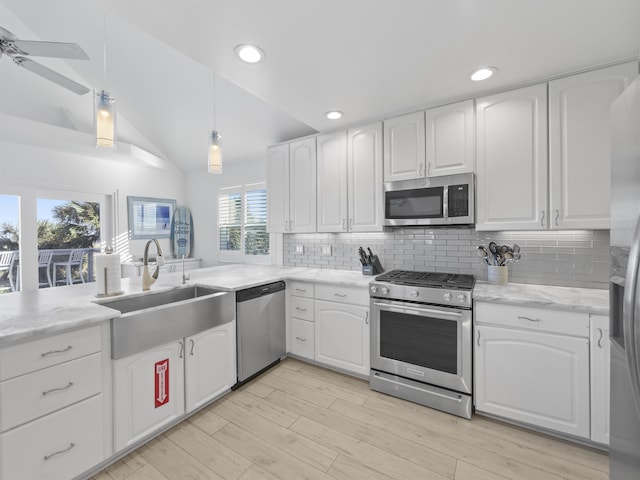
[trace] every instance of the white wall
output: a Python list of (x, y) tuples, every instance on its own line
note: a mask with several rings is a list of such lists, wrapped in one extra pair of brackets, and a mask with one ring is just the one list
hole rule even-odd
[[(130, 164), (123, 155), (118, 160), (100, 157), (100, 152), (96, 152), (96, 157), (70, 153), (0, 140), (0, 193), (21, 195), (21, 231), (23, 255), (21, 261), (23, 286), (25, 290), (35, 288), (31, 284), (36, 276), (36, 254), (37, 246), (35, 238), (36, 200), (42, 191), (81, 192), (91, 194), (110, 195), (117, 199), (114, 215), (114, 239), (102, 238), (109, 243), (118, 244), (122, 259), (127, 260), (129, 255), (141, 256), (146, 240), (128, 241), (127, 195), (175, 199), (179, 206), (184, 205), (185, 193), (184, 173), (168, 162), (163, 162), (163, 168), (147, 166), (137, 158), (131, 158)], [(171, 253), (170, 240), (161, 240), (161, 246), (167, 255)]]
[(219, 264), (219, 238), (217, 226), (217, 202), (218, 190), (222, 188), (266, 181), (266, 163), (264, 158), (238, 163), (224, 164), (224, 148), (223, 151), (223, 175), (214, 175), (206, 173), (206, 158), (203, 156), (203, 171), (186, 175), (186, 200), (193, 216), (194, 238), (193, 257), (202, 259), (202, 266), (213, 266)]

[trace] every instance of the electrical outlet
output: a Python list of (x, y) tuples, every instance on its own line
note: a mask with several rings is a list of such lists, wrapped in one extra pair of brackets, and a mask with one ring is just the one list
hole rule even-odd
[(329, 245), (322, 245), (321, 250), (321, 254), (324, 256), (331, 256), (332, 254), (332, 247), (329, 243)]
[(296, 244), (295, 247), (295, 253), (298, 254), (304, 254), (304, 245), (302, 244)]

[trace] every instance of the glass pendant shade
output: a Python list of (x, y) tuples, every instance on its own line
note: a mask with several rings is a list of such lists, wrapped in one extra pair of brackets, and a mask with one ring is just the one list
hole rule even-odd
[(222, 174), (221, 146), (220, 142), (221, 136), (217, 131), (213, 131), (211, 135), (210, 142), (208, 162), (208, 173), (213, 174)]
[(96, 146), (102, 148), (110, 150), (115, 150), (116, 142), (116, 107), (115, 98), (111, 96), (108, 92), (102, 90), (95, 93), (94, 113), (96, 134)]

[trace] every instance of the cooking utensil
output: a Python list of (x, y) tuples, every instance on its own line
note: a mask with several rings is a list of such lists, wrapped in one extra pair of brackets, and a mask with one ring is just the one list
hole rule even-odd
[(484, 259), (487, 264), (489, 264), (489, 258), (488, 260), (489, 255), (486, 248), (482, 245), (480, 246), (478, 246), (477, 253), (479, 257), (484, 258)]
[(502, 256), (502, 260), (500, 264), (501, 266), (506, 265), (510, 263), (514, 260), (514, 255), (510, 252), (506, 251)]
[(489, 250), (492, 255), (492, 265), (498, 265), (497, 257), (498, 255), (498, 248), (496, 243), (492, 241), (489, 245)]

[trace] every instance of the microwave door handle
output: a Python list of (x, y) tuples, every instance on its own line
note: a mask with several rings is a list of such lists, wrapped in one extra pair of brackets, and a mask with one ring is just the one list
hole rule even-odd
[(451, 312), (433, 309), (416, 307), (412, 306), (398, 306), (380, 302), (374, 302), (374, 305), (379, 307), (384, 310), (399, 313), (405, 313), (405, 311), (411, 311), (426, 315), (430, 315), (436, 317), (449, 317), (458, 319), (462, 318), (462, 313), (458, 312)]
[(625, 281), (625, 289), (623, 301), (623, 319), (624, 345), (625, 355), (631, 379), (632, 392), (638, 413), (640, 411), (640, 384), (638, 358), (638, 339), (636, 337), (640, 330), (635, 328), (640, 316), (640, 295), (638, 295), (638, 281), (640, 266), (640, 218), (635, 229), (634, 239), (630, 249), (629, 258), (627, 266), (627, 275)]
[(442, 215), (443, 219), (448, 219), (449, 215), (448, 208), (449, 186), (445, 186), (443, 189), (442, 208)]

